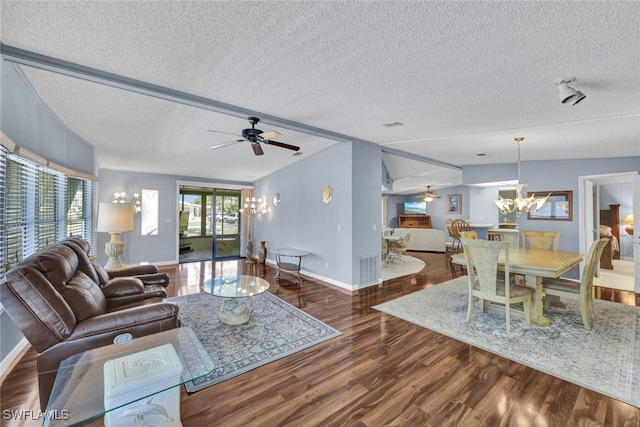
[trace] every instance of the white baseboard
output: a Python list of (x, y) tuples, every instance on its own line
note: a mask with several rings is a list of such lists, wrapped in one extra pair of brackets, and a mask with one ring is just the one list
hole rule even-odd
[(12, 367), (24, 350), (29, 344), (25, 337), (24, 337), (0, 363), (0, 379), (4, 379), (5, 375), (9, 372)]

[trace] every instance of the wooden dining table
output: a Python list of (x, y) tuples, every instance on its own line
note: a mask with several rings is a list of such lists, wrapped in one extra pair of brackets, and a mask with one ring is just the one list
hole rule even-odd
[[(523, 275), (525, 280), (524, 286), (528, 287), (534, 291), (532, 306), (531, 322), (539, 326), (548, 326), (550, 322), (543, 312), (543, 306), (544, 290), (542, 286), (542, 278), (558, 278), (583, 260), (583, 254), (571, 252), (557, 251), (542, 249), (510, 248), (509, 253), (509, 273)], [(454, 264), (466, 266), (466, 258), (464, 253), (453, 254), (451, 259)], [(504, 254), (500, 255), (498, 269), (504, 269)]]

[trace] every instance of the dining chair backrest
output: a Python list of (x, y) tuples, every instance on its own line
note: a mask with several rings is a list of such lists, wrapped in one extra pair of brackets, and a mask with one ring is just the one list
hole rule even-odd
[(602, 253), (605, 246), (610, 242), (609, 239), (603, 238), (593, 242), (587, 254), (581, 278), (580, 287), (580, 293), (592, 296), (593, 284), (597, 267)]
[[(475, 291), (476, 296), (481, 293), (485, 298), (490, 300), (497, 295), (498, 279), (498, 266), (501, 254), (504, 253), (504, 272), (500, 271), (501, 275), (504, 273), (504, 283), (509, 283), (509, 242), (494, 241), (475, 239), (468, 239), (463, 237), (462, 242), (466, 259), (471, 291)], [(505, 298), (509, 300), (509, 286), (505, 286)]]
[(523, 247), (526, 248), (528, 247), (534, 249), (544, 249), (556, 251), (558, 250), (560, 232), (534, 231), (524, 230), (522, 233)]
[(464, 231), (460, 232), (460, 234), (462, 238), (471, 239), (478, 239), (478, 235), (477, 235), (476, 231), (470, 230), (472, 231)]
[(453, 221), (451, 225), (453, 236), (455, 238), (460, 238), (460, 233), (464, 231), (471, 231), (471, 227), (469, 223), (464, 220), (460, 219), (458, 219)]
[(579, 294), (580, 309), (584, 325), (587, 330), (592, 330), (591, 321), (596, 321), (596, 315), (593, 304), (593, 283), (597, 266), (604, 248), (609, 242), (608, 238), (603, 238), (594, 242), (591, 246), (586, 256), (581, 278), (579, 284), (572, 280), (564, 279), (547, 279), (543, 280), (542, 285), (546, 295), (552, 295), (561, 297), (568, 294)]
[[(467, 321), (472, 321), (474, 306), (474, 298), (478, 298), (478, 304), (481, 311), (485, 311), (485, 301), (499, 303), (504, 308), (507, 337), (510, 335), (510, 327), (511, 311), (515, 310), (524, 315), (526, 324), (531, 326), (531, 312), (532, 290), (523, 286), (512, 286), (509, 279), (509, 252), (510, 246), (509, 242), (477, 239), (468, 239), (462, 236), (462, 241), (467, 264), (469, 283), (469, 295)], [(499, 263), (503, 265), (502, 271), (498, 269)], [(522, 303), (522, 311), (518, 307), (518, 303)], [(512, 309), (512, 303), (516, 305)]]

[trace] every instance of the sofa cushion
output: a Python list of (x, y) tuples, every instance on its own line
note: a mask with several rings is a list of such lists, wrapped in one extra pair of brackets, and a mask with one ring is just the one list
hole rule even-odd
[(73, 311), (78, 322), (91, 317), (97, 316), (106, 312), (107, 302), (105, 296), (99, 286), (89, 277), (85, 273), (78, 271), (67, 283), (60, 292), (61, 294)]
[(35, 262), (31, 264), (40, 271), (51, 283), (58, 291), (62, 291), (66, 284), (76, 272), (78, 265), (78, 258), (72, 249), (62, 244), (55, 244), (47, 249), (35, 254)]

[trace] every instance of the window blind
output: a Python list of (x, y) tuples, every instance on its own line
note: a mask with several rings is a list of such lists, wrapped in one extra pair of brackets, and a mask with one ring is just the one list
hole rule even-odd
[(91, 243), (92, 255), (95, 238), (93, 227), (93, 217), (95, 210), (95, 184), (93, 180), (68, 175), (57, 168), (53, 169), (46, 166), (34, 156), (26, 158), (9, 151), (3, 143), (0, 148), (0, 208), (3, 213), (0, 223), (0, 251), (3, 261), (0, 271), (2, 280), (10, 268), (25, 257), (69, 236), (83, 237)]

